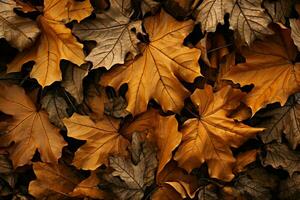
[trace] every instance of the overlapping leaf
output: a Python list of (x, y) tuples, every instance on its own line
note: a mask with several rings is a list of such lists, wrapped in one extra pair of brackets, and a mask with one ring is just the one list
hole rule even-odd
[[(182, 85), (179, 80), (184, 80), (188, 82), (193, 82), (196, 77), (200, 75), (200, 69), (198, 65), (198, 60), (200, 56), (199, 50), (186, 47), (182, 44), (184, 39), (193, 29), (193, 22), (190, 20), (183, 22), (177, 21), (165, 12), (162, 11), (154, 17), (145, 18), (144, 25), (146, 30), (149, 35), (150, 43), (144, 46), (143, 54), (134, 60), (128, 62), (124, 65), (112, 69), (109, 73), (105, 74), (101, 81), (102, 84), (112, 86), (117, 90), (124, 83), (128, 83), (128, 90), (126, 96), (128, 103), (127, 110), (135, 115), (146, 111), (149, 100), (153, 99), (160, 103), (164, 111), (170, 110), (178, 113), (183, 106), (183, 100), (190, 94)], [(170, 25), (165, 26), (166, 22)]]

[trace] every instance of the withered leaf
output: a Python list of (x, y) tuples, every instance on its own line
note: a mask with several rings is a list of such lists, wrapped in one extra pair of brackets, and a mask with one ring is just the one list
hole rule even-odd
[(264, 166), (271, 165), (273, 168), (286, 170), (290, 175), (291, 176), (296, 172), (300, 172), (300, 157), (299, 153), (290, 149), (287, 145), (283, 144), (275, 143), (271, 143), (273, 144), (268, 144), (266, 147), (266, 156), (260, 159), (263, 165)]
[(263, 2), (264, 8), (266, 9), (271, 16), (273, 21), (274, 22), (281, 23), (285, 24), (286, 20), (285, 18), (288, 17), (291, 11), (292, 5), (292, 1), (290, 0), (280, 0), (274, 1), (270, 0), (266, 0), (264, 1)]
[(272, 174), (268, 173), (269, 172), (262, 168), (253, 168), (255, 169), (248, 170), (245, 175), (241, 175), (234, 184), (234, 188), (240, 196), (245, 198), (248, 199), (258, 200), (262, 199), (271, 200), (275, 189), (276, 189), (277, 183), (277, 177)]
[(2, 146), (6, 146), (13, 142), (15, 144), (9, 149), (11, 159), (15, 168), (29, 163), (35, 152), (38, 150), (42, 161), (47, 162), (56, 162), (61, 155), (62, 149), (66, 144), (66, 143), (56, 127), (49, 122), (48, 115), (44, 110), (37, 110), (34, 104), (21, 87), (14, 85), (10, 85), (0, 84), (0, 110), (5, 113), (13, 116), (13, 119), (10, 121), (6, 131), (7, 133), (1, 137), (0, 144)]
[(172, 152), (177, 148), (181, 141), (182, 135), (178, 130), (178, 124), (175, 116), (170, 116), (166, 117), (160, 116), (159, 112), (152, 109), (146, 112), (139, 116), (128, 126), (122, 129), (123, 134), (129, 137), (136, 131), (146, 133), (148, 140), (158, 148), (157, 154), (158, 164), (157, 177), (160, 174), (166, 165), (172, 158)]
[[(127, 109), (134, 116), (146, 111), (149, 100), (153, 99), (160, 103), (164, 111), (170, 110), (175, 112), (179, 112), (183, 106), (183, 101), (189, 94), (188, 90), (183, 87), (179, 80), (184, 80), (188, 82), (193, 82), (196, 77), (200, 75), (200, 69), (198, 65), (198, 60), (200, 56), (200, 51), (194, 48), (193, 49), (186, 47), (182, 44), (185, 37), (192, 31), (194, 23), (190, 20), (182, 22), (177, 21), (162, 10), (159, 14), (145, 19), (144, 24), (146, 30), (149, 35), (150, 43), (144, 46), (143, 55), (139, 56), (134, 60), (128, 62), (124, 65), (115, 67), (102, 77), (101, 84), (111, 86), (117, 89), (123, 84), (128, 83), (128, 89), (126, 96), (128, 104)], [(164, 25), (168, 22), (168, 26)]]
[(139, 154), (139, 161), (136, 165), (129, 159), (123, 157), (119, 157), (115, 156), (109, 158), (110, 167), (112, 167), (114, 171), (106, 177), (106, 180), (112, 184), (112, 189), (115, 194), (121, 199), (139, 200), (143, 197), (146, 187), (151, 185), (154, 181), (154, 176), (155, 170), (157, 166), (157, 162), (155, 152), (152, 146), (147, 143), (142, 141), (141, 137), (137, 135), (141, 133), (135, 133), (132, 137), (132, 146), (131, 151)]
[(232, 0), (228, 1), (218, 0), (204, 0), (198, 8), (197, 17), (197, 21), (201, 22), (202, 30), (205, 30), (209, 32), (213, 32), (216, 30), (218, 23), (224, 24), (224, 16), (227, 12), (230, 15), (229, 20), (230, 24), (230, 28), (237, 31), (243, 42), (247, 43), (249, 45), (256, 37), (261, 37), (265, 34), (270, 34), (273, 32), (268, 28), (268, 24), (272, 21), (261, 6), (263, 0)]
[(69, 60), (73, 63), (79, 65), (83, 64), (84, 60), (83, 45), (77, 42), (75, 37), (71, 34), (71, 30), (70, 30), (63, 24), (59, 22), (52, 20), (48, 19), (43, 16), (39, 16), (37, 20), (42, 33), (34, 47), (27, 51), (20, 53), (8, 66), (8, 72), (14, 72), (21, 71), (22, 65), (27, 62), (31, 61), (35, 61), (35, 64), (30, 74), (30, 78), (35, 78), (42, 87), (48, 86), (54, 82), (62, 80), (62, 75), (60, 69), (60, 63), (61, 59)]
[(64, 126), (62, 119), (69, 117), (68, 110), (69, 106), (65, 99), (59, 94), (58, 90), (51, 90), (41, 99), (42, 109), (46, 110), (49, 115), (49, 120), (55, 125), (60, 128), (63, 128)]
[(82, 140), (86, 140), (86, 143), (77, 150), (73, 161), (73, 165), (79, 168), (87, 170), (94, 170), (103, 164), (108, 164), (108, 157), (111, 155), (119, 155), (124, 156), (128, 154), (126, 149), (129, 143), (119, 132), (119, 121), (115, 119), (105, 116), (103, 119), (96, 122), (92, 121), (88, 116), (84, 116), (74, 113), (72, 117), (68, 119), (64, 119), (63, 121), (68, 131), (68, 136), (77, 139)]
[(236, 162), (235, 166), (233, 170), (235, 174), (241, 173), (242, 172), (246, 170), (247, 165), (251, 164), (252, 163), (256, 160), (257, 154), (258, 156), (259, 151), (258, 149), (254, 149), (252, 150), (251, 150), (238, 154), (236, 158)]
[(142, 14), (144, 15), (148, 13), (155, 14), (158, 10), (160, 7), (160, 2), (159, 2), (155, 0), (142, 0), (141, 3), (140, 7), (141, 7)]
[(73, 20), (77, 20), (79, 22), (90, 15), (91, 14), (93, 10), (92, 5), (91, 5), (89, 0), (78, 1), (74, 0), (44, 0), (44, 15), (46, 18), (58, 21), (63, 21), (61, 22), (67, 23)]
[[(73, 31), (80, 39), (85, 40), (95, 40), (97, 43), (97, 45), (90, 53), (86, 58), (87, 61), (91, 61), (93, 64), (93, 70), (100, 67), (104, 67), (109, 70), (113, 65), (118, 64), (123, 64), (128, 53), (135, 55), (139, 53), (137, 46), (138, 41), (136, 33), (142, 32), (141, 21), (131, 21), (130, 18), (133, 12), (131, 8), (131, 0), (110, 0), (111, 5), (109, 10), (98, 13), (96, 13), (96, 19), (87, 20), (82, 23), (75, 25)], [(131, 30), (135, 28), (135, 32)]]
[(299, 127), (300, 119), (300, 94), (298, 93), (291, 96), (284, 106), (270, 110), (258, 112), (256, 116), (260, 119), (259, 126), (266, 128), (264, 132), (259, 135), (264, 143), (269, 143), (275, 140), (280, 143), (282, 142), (282, 138), (283, 134), (288, 141), (292, 149), (296, 149), (297, 146), (300, 142), (300, 125)]
[(300, 19), (290, 19), (289, 22), (290, 22), (291, 30), (291, 36), (293, 40), (295, 45), (297, 46), (298, 50), (300, 50)]
[(285, 104), (289, 96), (299, 90), (299, 82), (300, 68), (299, 62), (295, 62), (297, 51), (290, 36), (290, 30), (277, 27), (276, 29), (277, 34), (269, 37), (262, 41), (257, 41), (249, 48), (245, 48), (242, 50), (242, 54), (246, 59), (246, 63), (241, 63), (231, 68), (231, 69), (224, 77), (224, 79), (231, 80), (235, 83), (239, 83), (241, 86), (254, 84), (254, 87), (246, 97), (245, 102), (252, 110), (253, 115), (261, 108), (271, 103), (280, 102), (281, 106)]
[(88, 74), (88, 64), (84, 64), (80, 66), (78, 66), (70, 62), (69, 62), (62, 66), (62, 85), (66, 90), (68, 92), (76, 99), (77, 103), (81, 103), (83, 99), (83, 85), (82, 81), (84, 77)]
[(0, 33), (0, 38), (4, 38), (14, 47), (21, 51), (33, 45), (35, 40), (39, 34), (40, 32), (39, 28), (35, 22), (29, 19), (22, 17), (18, 16), (14, 11), (14, 10), (17, 6), (16, 2), (13, 0), (7, 0), (5, 1), (0, 1), (0, 20), (1, 18), (0, 24), (1, 28)]
[(30, 182), (29, 187), (29, 193), (38, 199), (63, 199), (71, 196), (70, 194), (83, 179), (80, 175), (80, 173), (72, 168), (71, 168), (66, 165), (61, 163), (55, 164), (50, 164), (39, 162), (33, 163), (33, 169), (37, 179)]
[(241, 98), (243, 95), (238, 89), (232, 89), (229, 85), (214, 94), (211, 86), (206, 85), (203, 91), (198, 89), (191, 95), (192, 102), (196, 105), (199, 110), (199, 119), (190, 119), (185, 122), (181, 131), (183, 134), (183, 138), (174, 158), (179, 164), (179, 166), (191, 172), (193, 168), (199, 167), (202, 163), (206, 162), (208, 166), (208, 171), (211, 177), (221, 179), (225, 181), (229, 181), (234, 177), (232, 170), (236, 161), (232, 154), (230, 147), (238, 148), (238, 147), (249, 138), (263, 130), (262, 128), (253, 128), (227, 117), (228, 111), (237, 107), (240, 103)]
[(300, 174), (298, 173), (294, 173), (293, 175), (285, 180), (283, 180), (280, 184), (280, 191), (279, 198), (282, 199), (286, 200), (289, 199), (296, 199), (299, 197), (300, 193)]

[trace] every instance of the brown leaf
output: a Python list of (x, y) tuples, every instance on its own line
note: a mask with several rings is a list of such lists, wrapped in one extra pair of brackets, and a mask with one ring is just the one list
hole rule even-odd
[(36, 39), (40, 32), (40, 31), (35, 22), (29, 19), (21, 17), (14, 13), (13, 9), (17, 7), (16, 1), (12, 0), (7, 0), (5, 1), (1, 1), (0, 4), (0, 16), (1, 20), (0, 24), (1, 28), (0, 34), (0, 38), (4, 38), (14, 47), (21, 51), (33, 45)]
[(121, 199), (130, 199), (135, 200), (142, 199), (146, 188), (147, 187), (154, 183), (154, 175), (157, 164), (155, 153), (153, 147), (147, 143), (142, 141), (139, 135), (141, 133), (135, 133), (132, 137), (131, 153), (136, 152), (133, 154), (139, 154), (139, 162), (136, 164), (132, 163), (132, 161), (123, 157), (115, 157), (117, 156), (110, 157), (109, 162), (110, 166), (114, 170), (111, 175), (106, 176), (106, 180), (112, 184), (112, 189), (115, 194)]
[(257, 156), (260, 151), (258, 149), (255, 149), (251, 150), (238, 154), (236, 158), (236, 163), (234, 168), (233, 171), (236, 174), (240, 173), (246, 170), (246, 166), (254, 162), (255, 161)]
[(159, 2), (155, 0), (143, 0), (142, 2), (141, 0), (141, 5), (140, 5), (143, 16), (144, 15), (148, 13), (154, 14), (159, 10), (160, 6), (160, 2)]
[(13, 142), (15, 144), (9, 149), (11, 159), (15, 168), (29, 163), (37, 149), (41, 156), (42, 161), (47, 162), (56, 162), (61, 155), (62, 149), (66, 144), (58, 129), (49, 122), (48, 115), (45, 111), (41, 110), (39, 112), (31, 100), (25, 93), (23, 89), (18, 86), (1, 84), (0, 87), (0, 110), (5, 113), (13, 116), (6, 131), (7, 133), (1, 137), (1, 146), (6, 146)]
[(71, 194), (71, 196), (78, 197), (90, 197), (94, 199), (105, 199), (106, 194), (98, 188), (98, 183), (99, 185), (101, 181), (100, 180), (97, 176), (96, 172), (94, 171), (92, 171), (90, 176), (82, 181), (76, 186)]
[[(160, 103), (164, 111), (170, 110), (175, 112), (179, 112), (183, 106), (183, 101), (189, 94), (188, 90), (183, 87), (179, 80), (184, 80), (188, 82), (193, 82), (196, 77), (200, 75), (200, 70), (198, 64), (198, 60), (200, 56), (200, 51), (196, 49), (191, 49), (182, 45), (185, 37), (192, 31), (194, 23), (191, 20), (182, 22), (178, 22), (165, 12), (163, 10), (155, 16), (146, 18), (144, 22), (145, 29), (149, 35), (150, 43), (144, 47), (143, 54), (132, 61), (127, 62), (125, 65), (116, 67), (102, 77), (101, 82), (105, 86), (109, 85), (118, 90), (122, 84), (128, 83), (128, 90), (126, 94), (126, 98), (128, 103), (127, 110), (134, 116), (146, 111), (149, 100), (153, 99)], [(170, 24), (166, 28), (166, 23)]]
[(279, 198), (282, 199), (286, 200), (289, 199), (296, 199), (299, 197), (300, 193), (300, 175), (299, 173), (295, 173), (290, 177), (289, 177), (285, 180), (283, 180), (280, 184), (280, 191)]
[(77, 103), (81, 103), (83, 99), (83, 88), (82, 81), (84, 77), (88, 74), (88, 64), (84, 64), (80, 66), (78, 66), (70, 62), (68, 62), (65, 66), (61, 66), (63, 67), (62, 72), (62, 85), (66, 90), (68, 92), (76, 99)]
[(290, 149), (287, 145), (283, 144), (275, 143), (271, 143), (273, 144), (268, 144), (266, 147), (266, 157), (261, 158), (261, 161), (264, 167), (265, 166), (271, 165), (273, 168), (286, 170), (290, 175), (291, 176), (296, 172), (300, 172), (300, 166), (299, 161), (300, 163), (300, 157), (299, 153)]
[[(137, 45), (139, 41), (135, 33), (142, 32), (141, 21), (131, 21), (130, 18), (132, 14), (131, 4), (131, 0), (110, 0), (111, 4), (110, 9), (101, 13), (96, 13), (96, 19), (92, 20), (88, 20), (82, 23), (75, 25), (73, 31), (80, 39), (85, 40), (93, 40), (97, 42), (96, 46), (90, 53), (86, 58), (87, 61), (91, 61), (93, 64), (93, 70), (100, 67), (104, 67), (109, 70), (113, 65), (118, 64), (123, 64), (128, 53), (132, 53), (135, 57), (139, 52)], [(131, 29), (135, 29), (135, 32), (131, 30)]]
[(90, 15), (91, 14), (93, 10), (92, 5), (91, 5), (89, 0), (78, 1), (74, 0), (44, 0), (44, 15), (46, 18), (58, 21), (61, 21), (65, 23), (71, 22), (72, 20), (76, 20), (79, 22)]
[(298, 50), (300, 50), (300, 19), (290, 19), (289, 22), (290, 22), (291, 30), (291, 36), (293, 40), (295, 45), (297, 46)]
[(215, 32), (217, 27), (218, 23), (224, 24), (224, 14), (229, 13), (230, 15), (229, 20), (230, 24), (230, 28), (237, 31), (243, 42), (247, 43), (248, 45), (257, 37), (261, 38), (265, 34), (272, 34), (273, 32), (268, 28), (268, 24), (272, 21), (261, 6), (263, 0), (234, 0), (230, 1), (216, 0), (204, 0), (198, 8), (197, 13), (197, 19), (201, 24), (203, 32), (205, 30), (209, 32)]
[(42, 109), (46, 110), (49, 115), (49, 120), (55, 125), (60, 128), (63, 128), (64, 126), (63, 122), (62, 120), (67, 117), (69, 117), (67, 110), (69, 106), (65, 99), (61, 96), (60, 95), (57, 90), (53, 90), (55, 91), (50, 91), (41, 99)]
[(60, 69), (60, 63), (61, 59), (69, 60), (73, 63), (79, 65), (83, 64), (84, 60), (83, 45), (78, 43), (75, 37), (71, 34), (71, 30), (70, 30), (63, 24), (59, 22), (45, 18), (44, 16), (39, 16), (37, 20), (42, 33), (37, 42), (35, 46), (28, 51), (25, 51), (19, 54), (8, 66), (8, 72), (14, 72), (21, 71), (22, 65), (27, 62), (31, 61), (35, 61), (35, 64), (30, 74), (30, 78), (35, 78), (42, 87), (48, 86), (49, 85), (56, 81), (62, 81), (62, 75)]
[(299, 90), (298, 77), (300, 74), (299, 68), (299, 63), (295, 61), (297, 50), (292, 41), (290, 35), (290, 30), (277, 28), (277, 34), (269, 37), (262, 41), (257, 41), (249, 48), (244, 48), (242, 51), (242, 55), (246, 58), (246, 62), (237, 65), (231, 68), (231, 69), (224, 77), (224, 79), (231, 80), (235, 83), (239, 83), (241, 86), (254, 84), (254, 87), (246, 97), (245, 102), (252, 110), (253, 115), (261, 108), (271, 103), (280, 102), (281, 106), (285, 104), (289, 96)]
[(286, 17), (289, 17), (291, 11), (292, 5), (292, 1), (290, 0), (279, 0), (275, 1), (269, 0), (267, 0), (263, 2), (263, 4), (268, 13), (271, 15), (273, 22), (281, 23), (285, 24), (286, 22)]
[(111, 155), (117, 155), (124, 156), (128, 154), (126, 149), (129, 143), (123, 136), (119, 134), (119, 121), (115, 119), (105, 116), (103, 119), (96, 122), (92, 121), (88, 116), (84, 116), (74, 113), (72, 117), (68, 119), (64, 119), (63, 121), (68, 130), (68, 136), (77, 139), (82, 140), (86, 140), (86, 143), (77, 150), (74, 158), (73, 163), (76, 167), (81, 168), (87, 170), (94, 170), (103, 164), (108, 164), (108, 157)]
[(275, 140), (281, 144), (283, 134), (288, 141), (292, 149), (296, 149), (297, 146), (300, 142), (300, 124), (299, 126), (300, 120), (300, 94), (298, 93), (291, 96), (284, 106), (263, 112), (259, 112), (256, 116), (260, 119), (258, 126), (266, 128), (266, 129), (260, 136), (264, 143), (269, 143)]
[(198, 167), (206, 161), (209, 169), (209, 173), (211, 177), (221, 179), (225, 181), (229, 181), (234, 177), (232, 170), (236, 161), (231, 152), (231, 147), (237, 148), (238, 147), (249, 138), (253, 136), (264, 129), (250, 127), (227, 117), (228, 111), (238, 106), (241, 98), (243, 95), (239, 90), (233, 89), (229, 86), (225, 87), (216, 93), (213, 93), (211, 86), (206, 86), (204, 90), (197, 89), (192, 95), (191, 98), (194, 104), (198, 107), (200, 116), (199, 119), (190, 119), (185, 122), (181, 131), (183, 134), (183, 138), (178, 150), (175, 155), (174, 159), (179, 162), (179, 166), (185, 168), (189, 173), (194, 168)]
[(29, 187), (29, 193), (38, 199), (46, 199), (50, 198), (57, 199), (63, 199), (67, 197), (71, 197), (70, 193), (71, 193), (82, 180), (79, 173), (73, 169), (65, 165), (60, 163), (56, 164), (50, 164), (39, 162), (33, 163), (33, 169), (37, 179), (30, 182)]

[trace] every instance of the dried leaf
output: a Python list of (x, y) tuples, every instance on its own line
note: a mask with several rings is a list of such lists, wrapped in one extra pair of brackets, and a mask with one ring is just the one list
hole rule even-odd
[(23, 89), (18, 86), (1, 84), (0, 87), (0, 110), (5, 113), (13, 116), (13, 120), (9, 121), (9, 125), (6, 131), (8, 133), (1, 137), (1, 146), (6, 146), (13, 142), (15, 144), (9, 149), (11, 159), (15, 168), (29, 163), (37, 149), (43, 162), (56, 162), (61, 155), (62, 149), (66, 144), (58, 129), (49, 122), (48, 115), (45, 111), (41, 110), (39, 112), (31, 100), (25, 93)]
[(62, 85), (66, 90), (68, 92), (75, 98), (78, 103), (81, 103), (83, 99), (83, 88), (82, 81), (84, 77), (88, 74), (88, 65), (86, 64), (84, 64), (80, 66), (78, 66), (70, 62), (68, 62), (64, 67), (63, 65), (62, 74)]
[(271, 16), (274, 23), (275, 22), (280, 23), (281, 21), (284, 25), (286, 23), (286, 19), (285, 18), (289, 16), (290, 12), (291, 12), (292, 4), (291, 0), (279, 0), (275, 1), (269, 0), (265, 0), (263, 3), (264, 6), (268, 12)]
[[(126, 98), (128, 103), (127, 110), (134, 116), (147, 110), (147, 105), (150, 99), (154, 99), (161, 104), (163, 110), (166, 111), (170, 110), (175, 112), (179, 112), (183, 106), (183, 100), (190, 94), (182, 85), (179, 80), (184, 80), (188, 82), (193, 82), (196, 77), (200, 75), (200, 70), (198, 64), (198, 60), (200, 56), (199, 50), (186, 47), (182, 44), (184, 39), (193, 28), (193, 23), (191, 20), (183, 22), (178, 22), (165, 12), (163, 10), (155, 16), (146, 18), (144, 22), (145, 29), (149, 35), (150, 43), (144, 47), (143, 54), (132, 61), (127, 62), (125, 65), (114, 68), (109, 73), (105, 74), (101, 80), (101, 84), (111, 86), (117, 89), (124, 83), (128, 83), (128, 90), (126, 94)], [(167, 22), (169, 26), (164, 26)]]
[(87, 170), (94, 170), (103, 164), (108, 164), (108, 157), (111, 155), (119, 155), (123, 156), (127, 155), (126, 149), (129, 142), (123, 136), (119, 134), (119, 121), (115, 119), (108, 117), (104, 117), (101, 121), (94, 122), (87, 116), (77, 115), (79, 114), (74, 113), (72, 117), (68, 119), (64, 119), (63, 121), (68, 130), (68, 136), (77, 139), (82, 140), (86, 140), (86, 143), (77, 150), (73, 161), (73, 165), (80, 168)]
[(217, 27), (218, 23), (224, 24), (224, 14), (229, 13), (230, 15), (229, 20), (230, 24), (230, 28), (237, 31), (243, 42), (247, 43), (249, 45), (256, 37), (261, 38), (265, 34), (272, 34), (273, 32), (268, 28), (268, 24), (272, 21), (261, 6), (263, 0), (233, 0), (229, 1), (217, 0), (205, 0), (200, 5), (197, 11), (197, 21), (201, 22), (202, 30), (205, 30), (209, 32), (215, 32)]
[[(132, 144), (136, 144), (132, 146), (132, 151), (135, 151), (134, 147), (137, 147), (136, 143), (141, 145), (143, 147), (136, 150), (140, 150), (139, 154), (139, 161), (137, 164), (133, 164), (132, 161), (123, 157), (115, 157), (117, 156), (110, 157), (109, 161), (110, 165), (114, 170), (111, 175), (106, 177), (106, 180), (112, 184), (112, 190), (119, 198), (124, 200), (128, 199), (135, 200), (142, 199), (146, 187), (151, 185), (154, 181), (154, 175), (157, 164), (155, 153), (150, 145), (146, 143), (142, 143), (142, 141), (136, 141), (142, 139), (136, 135), (140, 133), (135, 133), (132, 138)], [(121, 180), (117, 179), (118, 176)]]
[(228, 111), (238, 106), (243, 95), (239, 90), (233, 89), (229, 86), (225, 87), (216, 93), (213, 93), (211, 86), (206, 86), (204, 90), (197, 89), (192, 95), (191, 98), (194, 104), (198, 107), (200, 116), (199, 119), (190, 119), (185, 122), (181, 131), (183, 134), (183, 138), (178, 150), (175, 155), (174, 159), (179, 162), (179, 166), (185, 168), (189, 173), (194, 168), (198, 167), (206, 161), (208, 167), (208, 171), (211, 177), (221, 179), (225, 181), (229, 181), (234, 177), (232, 170), (236, 161), (231, 152), (231, 147), (237, 148), (238, 147), (249, 138), (253, 136), (264, 129), (250, 127), (227, 117)]
[(295, 173), (290, 177), (285, 180), (283, 180), (280, 184), (280, 191), (279, 198), (284, 200), (291, 199), (296, 199), (299, 197), (300, 193), (300, 175), (299, 173)]
[(256, 115), (260, 120), (259, 127), (264, 127), (267, 129), (260, 136), (264, 143), (269, 143), (276, 140), (277, 142), (281, 143), (283, 134), (288, 141), (292, 149), (296, 149), (297, 146), (300, 142), (300, 129), (299, 125), (300, 121), (300, 94), (298, 93), (289, 98), (287, 102), (283, 107), (275, 108), (271, 110), (268, 110), (264, 112), (260, 112)]
[(29, 193), (38, 199), (46, 199), (50, 198), (57, 199), (63, 199), (67, 197), (71, 197), (70, 194), (82, 180), (79, 173), (73, 169), (65, 165), (60, 163), (56, 164), (50, 164), (39, 162), (33, 163), (33, 169), (37, 179), (30, 182), (29, 187)]
[(257, 153), (258, 155), (259, 151), (258, 149), (254, 149), (252, 150), (251, 150), (238, 154), (236, 158), (236, 162), (235, 166), (233, 170), (235, 174), (241, 173), (242, 172), (246, 170), (246, 166), (250, 164), (255, 161), (256, 161)]
[(69, 117), (68, 111), (67, 111), (69, 106), (68, 105), (66, 101), (63, 97), (59, 95), (57, 90), (55, 90), (47, 93), (41, 100), (42, 108), (43, 109), (47, 111), (49, 115), (49, 120), (55, 125), (60, 128), (63, 128), (64, 126), (63, 122), (62, 120), (67, 117)]
[(35, 78), (42, 87), (48, 86), (49, 85), (56, 81), (62, 81), (62, 75), (60, 69), (60, 63), (61, 59), (69, 60), (73, 63), (79, 65), (83, 64), (84, 61), (83, 46), (77, 42), (75, 37), (72, 35), (70, 30), (66, 28), (64, 24), (48, 19), (43, 16), (39, 16), (37, 20), (42, 33), (40, 37), (35, 46), (28, 51), (25, 51), (19, 54), (8, 66), (8, 72), (14, 72), (21, 71), (22, 65), (27, 62), (34, 60), (35, 64), (30, 74), (30, 78)]
[(268, 37), (263, 41), (257, 41), (249, 48), (244, 48), (242, 51), (243, 56), (246, 58), (246, 62), (234, 66), (224, 77), (224, 79), (232, 80), (234, 83), (238, 83), (242, 86), (247, 85), (254, 84), (254, 87), (250, 93), (246, 97), (245, 102), (252, 110), (253, 115), (261, 108), (271, 103), (280, 102), (281, 106), (285, 104), (289, 96), (299, 90), (298, 77), (300, 74), (299, 67), (299, 63), (295, 61), (297, 50), (290, 37), (290, 31), (287, 29), (282, 29), (278, 28), (276, 35)]
[(297, 47), (300, 52), (300, 20), (298, 19), (290, 19), (289, 22), (290, 22), (291, 30), (291, 36), (294, 42), (294, 43)]
[(46, 18), (58, 21), (61, 21), (65, 23), (71, 22), (72, 20), (76, 20), (79, 22), (90, 15), (91, 14), (93, 10), (92, 5), (91, 5), (89, 0), (78, 1), (74, 0), (44, 0), (44, 15)]
[(263, 166), (271, 165), (273, 168), (278, 169), (283, 169), (287, 171), (292, 177), (293, 173), (298, 172), (300, 171), (300, 163), (299, 165), (300, 160), (300, 156), (297, 152), (290, 149), (287, 145), (283, 144), (275, 143), (271, 143), (273, 144), (268, 144), (266, 147), (266, 156), (261, 159)]
[(21, 51), (33, 45), (33, 44), (40, 32), (40, 31), (35, 22), (29, 19), (18, 16), (18, 15), (12, 10), (18, 6), (14, 0), (6, 0), (4, 1), (0, 1), (0, 16), (1, 20), (0, 24), (1, 28), (0, 33), (0, 38), (4, 38), (14, 47)]
[[(104, 67), (109, 70), (113, 65), (118, 64), (123, 64), (128, 53), (131, 53), (136, 56), (139, 52), (137, 45), (139, 41), (135, 33), (142, 32), (141, 21), (131, 21), (130, 16), (132, 15), (131, 2), (130, 0), (111, 0), (111, 5), (109, 10), (102, 13), (96, 13), (96, 19), (92, 20), (88, 20), (82, 23), (75, 25), (73, 31), (80, 39), (85, 40), (95, 40), (97, 43), (97, 45), (90, 53), (86, 58), (87, 61), (91, 61), (93, 64), (93, 70), (100, 67)], [(135, 28), (135, 32), (131, 30)]]

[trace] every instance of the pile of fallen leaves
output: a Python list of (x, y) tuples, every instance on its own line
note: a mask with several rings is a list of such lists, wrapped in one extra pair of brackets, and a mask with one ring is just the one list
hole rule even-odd
[(81, 199), (160, 200), (195, 199), (225, 200), (300, 199), (300, 70), (300, 3), (294, 0), (45, 0), (0, 0), (0, 200), (77, 200)]

